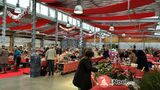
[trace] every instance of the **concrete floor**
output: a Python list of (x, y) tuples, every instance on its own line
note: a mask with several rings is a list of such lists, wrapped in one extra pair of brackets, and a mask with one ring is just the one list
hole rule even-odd
[(75, 88), (74, 85), (72, 83), (72, 78), (73, 80), (74, 73), (65, 75), (61, 76), (63, 75), (58, 75), (58, 74), (53, 77), (52, 76), (48, 77), (42, 77), (34, 78), (30, 78), (29, 75), (25, 75), (12, 78), (5, 79), (1, 79), (0, 82), (0, 90), (77, 90), (76, 86)]

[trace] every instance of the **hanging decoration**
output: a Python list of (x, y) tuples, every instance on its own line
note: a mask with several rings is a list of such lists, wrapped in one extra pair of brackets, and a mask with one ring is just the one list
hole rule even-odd
[(11, 18), (17, 22), (19, 22), (21, 18), (25, 16), (27, 13), (28, 15), (28, 13), (30, 9), (29, 5), (23, 12), (17, 15), (14, 14), (9, 11), (7, 11), (7, 15)]
[(63, 30), (67, 32), (69, 32), (75, 29), (76, 27), (75, 26), (70, 28), (62, 27), (64, 26), (60, 25), (58, 26)]
[(21, 18), (28, 14), (31, 6), (31, 0), (29, 2), (29, 6), (25, 9), (23, 9), (25, 10), (21, 12), (21, 9), (19, 4), (19, 0), (17, 2), (17, 4), (14, 12), (18, 15), (16, 15), (14, 14), (9, 11), (7, 11), (7, 13), (8, 17), (9, 17), (14, 20), (16, 21), (14, 22), (19, 22), (21, 20), (19, 19), (23, 19)]
[(83, 32), (84, 35), (89, 36), (93, 36), (95, 34), (93, 33), (89, 33)]

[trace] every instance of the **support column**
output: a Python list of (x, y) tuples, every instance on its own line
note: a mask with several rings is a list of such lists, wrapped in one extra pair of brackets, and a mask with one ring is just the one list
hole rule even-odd
[(36, 0), (32, 0), (32, 41), (31, 46), (32, 46), (31, 50), (31, 54), (33, 54), (35, 51), (35, 47), (36, 33)]
[(44, 48), (44, 38), (42, 36), (40, 44), (41, 49), (43, 46)]
[(82, 23), (82, 19), (80, 22), (80, 38), (79, 45), (80, 51), (80, 55), (82, 55), (82, 51), (83, 39), (83, 32)]
[(2, 38), (0, 39), (2, 39), (1, 43), (5, 45), (6, 41), (6, 12), (7, 8), (6, 4), (6, 0), (3, 0), (3, 10), (2, 23)]
[(10, 51), (13, 51), (14, 49), (14, 44), (15, 32), (10, 36)]
[(112, 41), (113, 37), (111, 32), (110, 41), (110, 47), (112, 50)]
[(143, 31), (143, 50), (145, 50), (145, 40), (144, 33), (144, 29)]
[(56, 9), (56, 42), (55, 43), (57, 46), (58, 42), (58, 37), (59, 39), (58, 34), (59, 36), (58, 31), (58, 11)]
[(96, 28), (94, 28), (94, 47), (96, 47)]
[(102, 32), (100, 30), (99, 42), (100, 48), (102, 48)]
[(120, 46), (120, 44), (121, 36), (119, 36), (118, 39), (118, 50)]

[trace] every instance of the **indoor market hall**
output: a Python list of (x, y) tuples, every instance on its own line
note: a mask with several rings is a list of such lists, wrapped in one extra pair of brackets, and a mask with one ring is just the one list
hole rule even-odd
[(160, 0), (0, 0), (0, 90), (159, 90), (160, 86)]

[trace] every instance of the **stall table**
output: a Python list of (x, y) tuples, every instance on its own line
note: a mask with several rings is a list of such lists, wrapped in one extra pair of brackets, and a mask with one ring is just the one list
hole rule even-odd
[(62, 73), (60, 74), (65, 74), (71, 72), (76, 71), (79, 63), (79, 61), (69, 61), (65, 62), (61, 62), (60, 61), (59, 66), (62, 66)]
[(94, 86), (91, 90), (130, 90), (127, 88), (129, 87), (124, 85), (118, 86), (114, 86), (102, 87), (98, 85)]
[[(90, 90), (129, 90), (128, 86), (124, 85), (114, 85), (112, 86), (113, 85), (107, 86), (105, 86), (105, 87), (98, 84), (100, 83), (96, 82), (93, 76), (93, 74), (91, 75), (92, 85), (92, 89)], [(109, 78), (105, 78), (107, 79)], [(107, 81), (109, 80), (105, 80)]]

